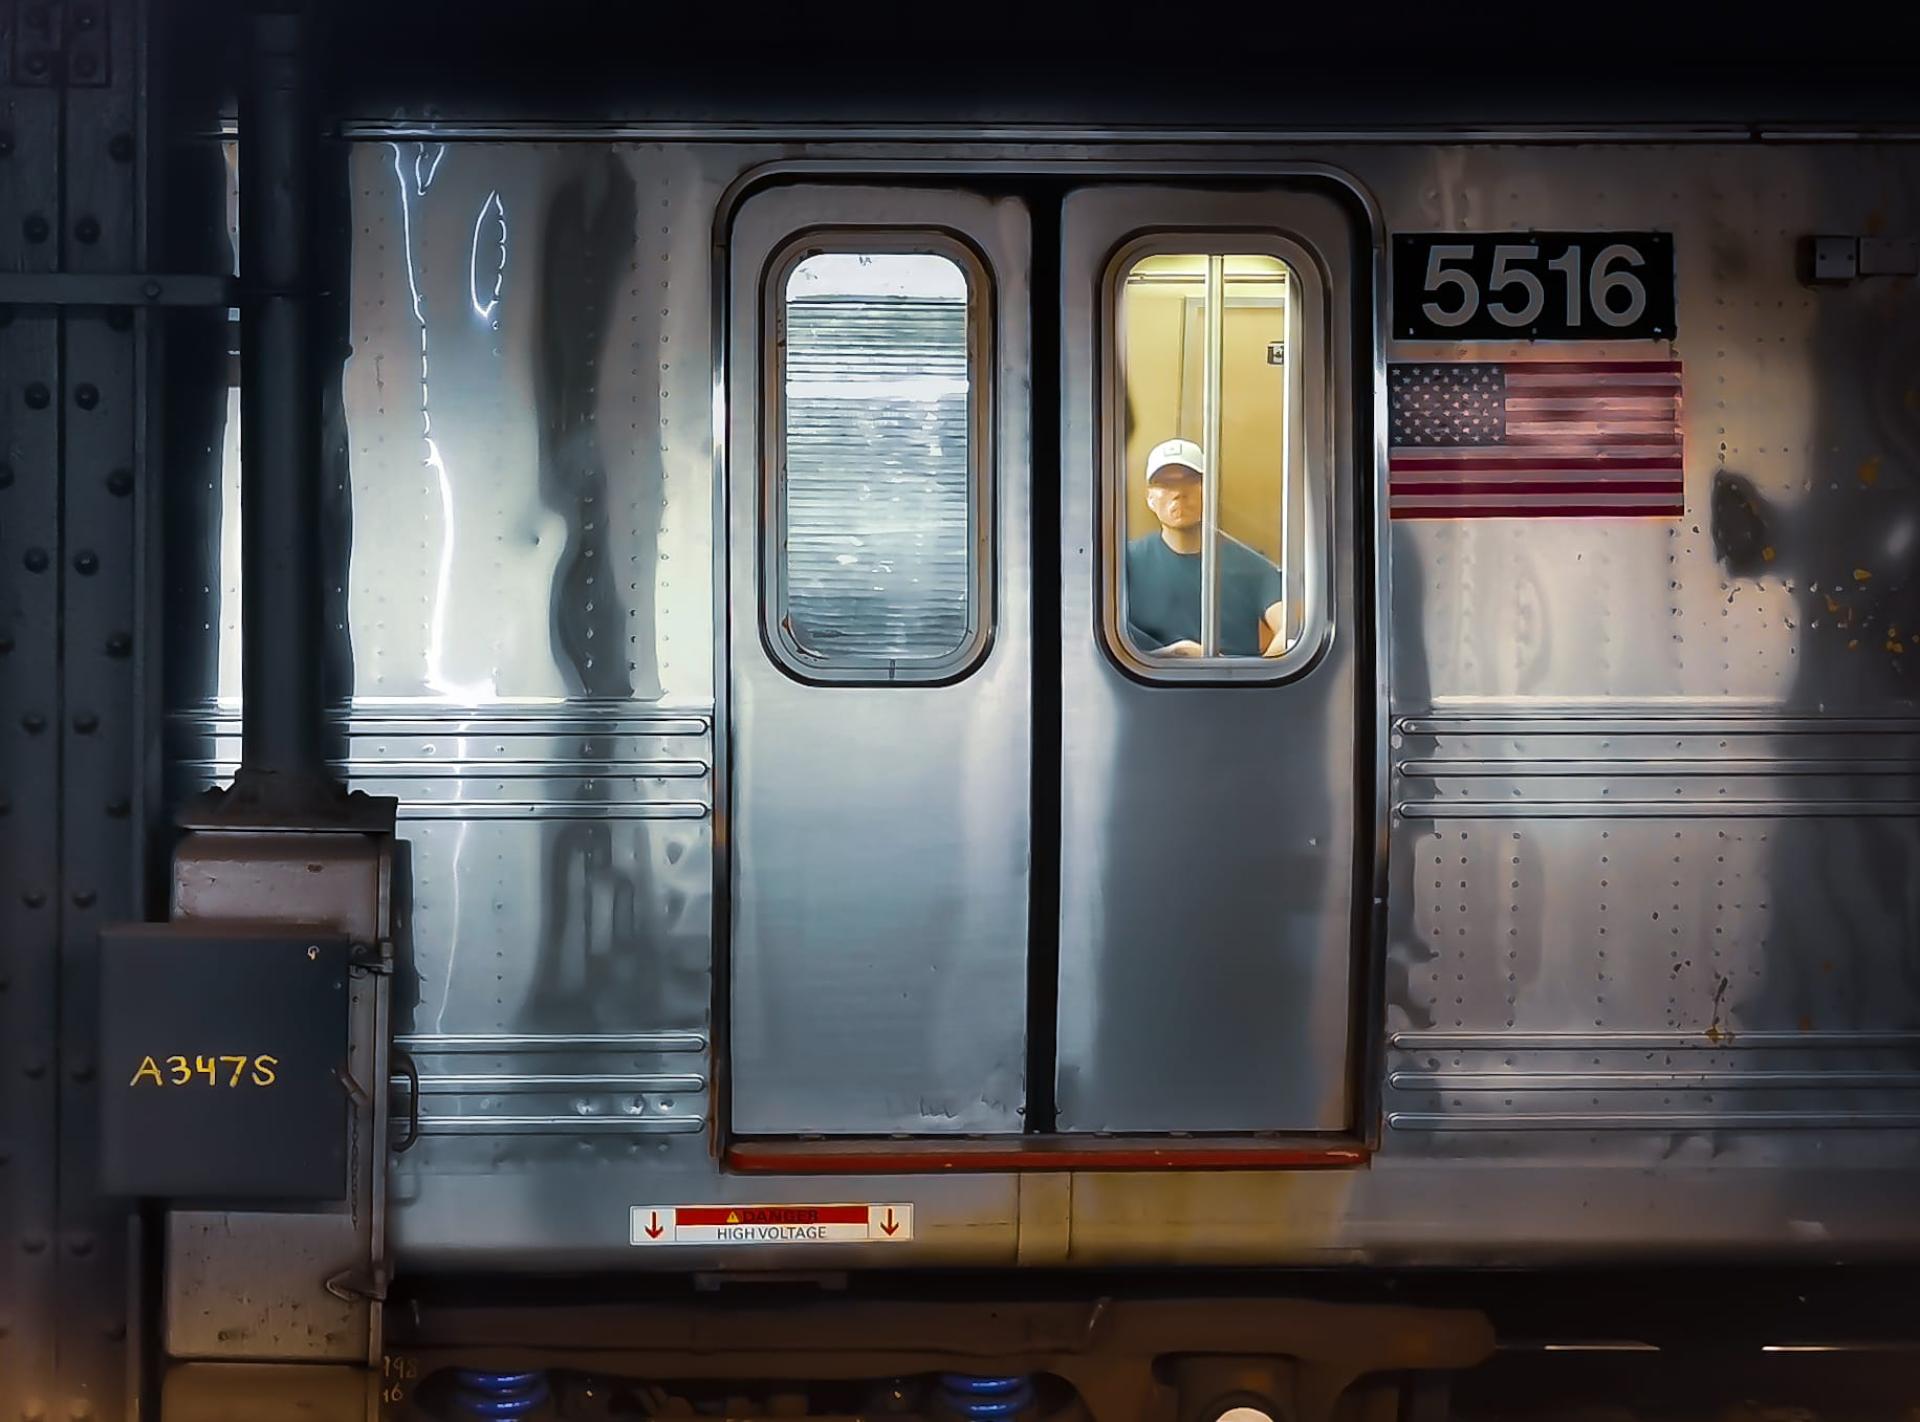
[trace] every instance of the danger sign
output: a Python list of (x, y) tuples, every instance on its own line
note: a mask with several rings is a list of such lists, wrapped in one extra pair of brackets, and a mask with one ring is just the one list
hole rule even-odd
[(803, 1244), (904, 1241), (913, 1238), (913, 1205), (884, 1203), (812, 1205), (644, 1205), (631, 1207), (630, 1242), (635, 1246), (704, 1244), (708, 1245)]

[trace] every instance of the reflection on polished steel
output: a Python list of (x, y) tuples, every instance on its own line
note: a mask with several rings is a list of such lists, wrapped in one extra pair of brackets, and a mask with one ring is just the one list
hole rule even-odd
[(396, 1038), (399, 1045), (411, 1051), (445, 1053), (574, 1051), (599, 1049), (646, 1052), (705, 1052), (709, 1042), (703, 1034), (694, 1032), (639, 1032), (631, 1033), (571, 1033), (535, 1034), (495, 1033), (472, 1035), (449, 1033), (405, 1033)]
[(421, 1090), (425, 1093), (563, 1091), (585, 1088), (612, 1090), (676, 1091), (683, 1093), (699, 1091), (705, 1086), (703, 1078), (696, 1076), (640, 1075), (621, 1076), (553, 1075), (522, 1074), (478, 1075), (449, 1074), (434, 1075), (422, 1073)]
[[(1920, 897), (1915, 561), (1920, 554), (1920, 290), (1893, 281), (1811, 292), (1794, 275), (1793, 239), (1818, 231), (1920, 231), (1920, 190), (1892, 147), (1689, 142), (1250, 144), (1198, 137), (1145, 149), (1037, 133), (846, 142), (741, 132), (643, 141), (445, 142), (387, 130), (354, 148), (354, 250), (332, 540), (336, 757), (357, 784), (400, 795), (412, 895), (395, 1018), (422, 1077), (422, 1141), (393, 1165), (394, 1237), (400, 1268), (687, 1269), (739, 1263), (698, 1249), (642, 1259), (626, 1243), (632, 1202), (873, 1199), (873, 1179), (731, 1175), (716, 1162), (713, 1132), (941, 1136), (1020, 1133), (1027, 1102), (1030, 886), (1057, 846), (1029, 842), (1035, 798), (1060, 797), (1058, 1124), (1069, 1132), (1287, 1132), (1376, 1143), (1367, 1168), (1301, 1172), (901, 1174), (884, 1193), (916, 1205), (912, 1243), (757, 1256), (753, 1265), (1511, 1263), (1777, 1254), (1862, 1261), (1920, 1248)], [(805, 685), (772, 661), (761, 637), (760, 262), (808, 226), (890, 224), (960, 233), (991, 267), (995, 322), (991, 638), (972, 673), (941, 686)], [(1312, 250), (1351, 342), (1321, 400), (1336, 433), (1328, 636), (1297, 676), (1268, 685), (1146, 686), (1102, 650), (1100, 276), (1116, 247), (1150, 229), (1274, 230)], [(1675, 233), (1687, 464), (1684, 519), (1379, 522), (1379, 363), (1453, 358), (1455, 347), (1378, 342), (1370, 265), (1388, 231), (1669, 229)], [(177, 794), (224, 773), (237, 754), (231, 537), (210, 525), (172, 568), (170, 777)], [(1067, 188), (1060, 291), (1028, 291), (1027, 208), (997, 193), (1015, 171)], [(1064, 301), (1063, 408), (1031, 406), (1025, 318)], [(1063, 761), (1033, 774), (1035, 664), (1058, 641)], [(1058, 534), (1061, 619), (1033, 627), (1032, 549)], [(1030, 448), (1058, 444), (1061, 502), (1030, 509)], [(236, 488), (229, 440), (226, 470), (182, 471), (211, 490)]]

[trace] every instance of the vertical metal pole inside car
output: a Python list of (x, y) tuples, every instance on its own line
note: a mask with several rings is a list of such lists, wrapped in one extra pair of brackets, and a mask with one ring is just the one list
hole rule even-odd
[(1297, 590), (1303, 588), (1301, 561), (1293, 542), (1298, 532), (1295, 507), (1306, 471), (1304, 458), (1305, 438), (1300, 426), (1300, 401), (1295, 393), (1303, 363), (1287, 355), (1304, 349), (1298, 330), (1300, 308), (1291, 268), (1286, 268), (1282, 280), (1282, 341), (1280, 349), (1281, 469), (1281, 551), (1283, 626), (1274, 630), (1284, 650), (1297, 642), (1302, 625), (1303, 598)]
[(1222, 421), (1222, 381), (1224, 338), (1224, 255), (1208, 254), (1206, 271), (1203, 370), (1203, 472), (1202, 601), (1202, 654), (1210, 658), (1219, 654), (1219, 512)]
[(386, 1289), (385, 1198), (395, 802), (349, 792), (328, 772), (322, 743), (319, 390), (310, 356), (313, 292), (311, 179), (318, 139), (310, 91), (307, 17), (297, 5), (261, 0), (250, 12), (240, 94), (243, 754), (234, 782), (185, 806), (170, 873), (168, 922), (111, 927), (101, 934), (102, 1177), (109, 1192), (165, 1204), (161, 1404), (162, 1422), (285, 1415), (358, 1421), (377, 1408), (382, 1304)]

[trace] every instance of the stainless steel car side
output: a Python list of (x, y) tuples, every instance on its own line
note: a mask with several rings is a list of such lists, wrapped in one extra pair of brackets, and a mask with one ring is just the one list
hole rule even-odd
[[(1920, 1247), (1920, 987), (1913, 568), (1920, 531), (1920, 290), (1899, 276), (1807, 285), (1801, 238), (1920, 230), (1912, 164), (1887, 147), (1630, 133), (1588, 142), (1029, 137), (889, 138), (460, 135), (399, 128), (355, 131), (349, 355), (341, 372), (352, 518), (334, 549), (355, 696), (340, 722), (355, 786), (399, 796), (413, 884), (395, 1022), (420, 1074), (420, 1144), (393, 1163), (390, 1217), (397, 1270), (709, 1270), (979, 1265), (1500, 1264), (1721, 1257), (1877, 1260)], [(938, 679), (809, 678), (778, 652), (780, 293), (767, 285), (787, 247), (856, 254), (918, 235), (967, 255), (974, 514), (965, 546), (979, 641)], [(1319, 303), (1285, 358), (1305, 369), (1299, 507), (1320, 541), (1296, 595), (1316, 599), (1314, 649), (1274, 679), (1157, 680), (1112, 643), (1126, 489), (1114, 383), (1113, 255), (1147, 231), (1203, 256), (1279, 239)], [(1669, 341), (1580, 342), (1579, 358), (1679, 361), (1685, 509), (1678, 517), (1389, 518), (1387, 369), (1395, 363), (1573, 358), (1540, 342), (1402, 342), (1388, 323), (1388, 239), (1397, 232), (1671, 232), (1679, 326)], [(635, 1247), (633, 1205), (910, 1204), (913, 1238)], [(236, 572), (209, 537), (204, 575), (225, 611), (172, 626), (218, 674), (172, 709), (173, 780), (184, 791), (228, 773), (237, 751)]]

